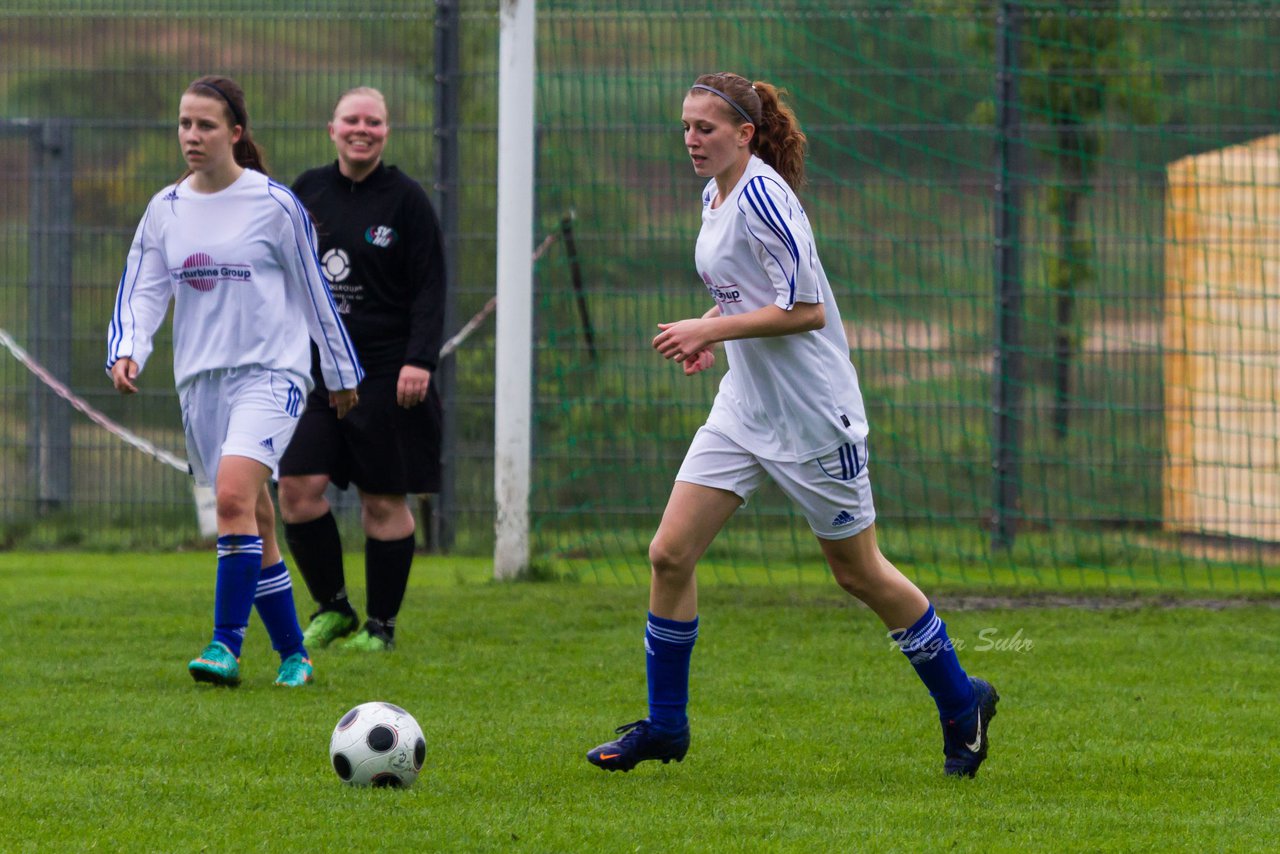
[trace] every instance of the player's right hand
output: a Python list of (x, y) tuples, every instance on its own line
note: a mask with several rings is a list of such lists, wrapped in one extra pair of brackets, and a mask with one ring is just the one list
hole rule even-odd
[(686, 358), (682, 364), (685, 376), (691, 376), (700, 372), (708, 369), (714, 365), (715, 361), (714, 353), (709, 347), (698, 352), (696, 355)]
[(330, 392), (330, 405), (337, 410), (337, 417), (340, 419), (344, 418), (358, 403), (358, 394), (356, 389), (342, 389), (344, 390)]
[(115, 361), (111, 367), (111, 375), (113, 384), (116, 390), (122, 394), (132, 394), (138, 391), (137, 387), (134, 382), (138, 375), (138, 365), (130, 358), (124, 357)]

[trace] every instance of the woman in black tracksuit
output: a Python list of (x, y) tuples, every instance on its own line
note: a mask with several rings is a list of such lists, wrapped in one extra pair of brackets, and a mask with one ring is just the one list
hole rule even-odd
[(446, 282), (442, 235), (436, 214), (420, 184), (381, 159), (388, 132), (386, 102), (378, 90), (360, 86), (341, 95), (327, 129), (338, 154), (336, 162), (303, 173), (292, 186), (316, 222), (321, 265), (367, 376), (360, 386), (361, 406), (340, 422), (329, 405), (328, 393), (312, 362), (317, 383), (280, 466), (279, 496), (287, 543), (318, 607), (303, 637), (310, 648), (323, 647), (361, 627), (359, 619), (346, 595), (340, 535), (324, 492), (330, 482), (344, 489), (353, 482), (359, 491), (365, 543), (367, 621), (343, 647), (367, 651), (393, 649), (396, 618), (403, 600), (415, 547), (415, 522), (406, 495), (439, 491), (442, 405), (434, 378), (442, 340)]

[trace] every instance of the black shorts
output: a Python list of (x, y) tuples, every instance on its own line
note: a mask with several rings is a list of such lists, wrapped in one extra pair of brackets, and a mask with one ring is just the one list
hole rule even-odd
[(440, 489), (442, 404), (434, 381), (424, 402), (407, 410), (396, 403), (396, 375), (365, 378), (360, 384), (358, 404), (340, 421), (329, 404), (327, 391), (319, 389), (311, 393), (290, 443), (279, 464), (279, 476), (326, 474), (342, 490), (352, 483), (367, 494), (386, 495), (433, 493)]

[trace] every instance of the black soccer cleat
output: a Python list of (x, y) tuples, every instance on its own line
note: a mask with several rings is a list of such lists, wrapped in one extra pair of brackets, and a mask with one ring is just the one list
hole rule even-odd
[(979, 767), (987, 757), (989, 745), (988, 732), (990, 721), (995, 715), (999, 697), (995, 688), (984, 680), (970, 676), (976, 699), (974, 708), (966, 715), (955, 720), (944, 720), (942, 724), (945, 756), (944, 770), (947, 775), (974, 777)]
[(643, 761), (660, 760), (664, 765), (672, 760), (682, 761), (688, 750), (690, 742), (690, 730), (687, 725), (680, 731), (671, 733), (657, 730), (647, 718), (618, 727), (615, 732), (623, 735), (620, 739), (596, 747), (587, 753), (587, 760), (600, 768), (610, 771), (620, 770), (627, 772)]

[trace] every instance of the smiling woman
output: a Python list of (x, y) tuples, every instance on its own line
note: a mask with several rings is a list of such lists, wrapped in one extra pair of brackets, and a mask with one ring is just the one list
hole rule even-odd
[(384, 97), (379, 90), (369, 87), (357, 87), (344, 94), (335, 107), (334, 115), (328, 126), (329, 134), (337, 150), (340, 172), (354, 182), (359, 182), (369, 175), (380, 163), (388, 132), (387, 108)]
[(339, 97), (327, 127), (338, 158), (334, 163), (304, 172), (292, 186), (320, 227), (319, 251), (333, 292), (369, 377), (362, 386), (361, 411), (339, 423), (327, 404), (324, 378), (314, 364), (316, 387), (281, 466), (280, 497), (287, 542), (318, 608), (306, 630), (306, 641), (320, 647), (356, 631), (360, 622), (346, 594), (340, 535), (325, 493), (330, 482), (345, 490), (353, 482), (359, 490), (364, 531), (368, 620), (346, 646), (368, 652), (393, 649), (396, 622), (405, 594), (415, 548), (415, 522), (406, 494), (438, 492), (441, 471), (440, 448), (442, 404), (434, 377), (442, 341), (445, 277), (442, 234), (433, 208), (419, 183), (381, 160), (389, 133), (387, 102), (377, 89), (357, 86)]
[(187, 667), (194, 680), (221, 685), (238, 685), (240, 652), (250, 612), (256, 604), (281, 660), (275, 684), (298, 687), (311, 681), (312, 667), (294, 608), (290, 579), (276, 542), (274, 509), (267, 486), (296, 427), (305, 390), (310, 388), (310, 339), (317, 341), (339, 418), (356, 405), (356, 386), (364, 375), (314, 256), (314, 227), (296, 196), (268, 177), (251, 134), (243, 90), (230, 78), (209, 76), (194, 80), (180, 98), (177, 137), (187, 169), (177, 182), (154, 195), (136, 232), (120, 282), (109, 332), (107, 368), (118, 392), (131, 394), (152, 350), (152, 339), (173, 299), (174, 367), (191, 467), (198, 484), (215, 487), (218, 555), (212, 641)]

